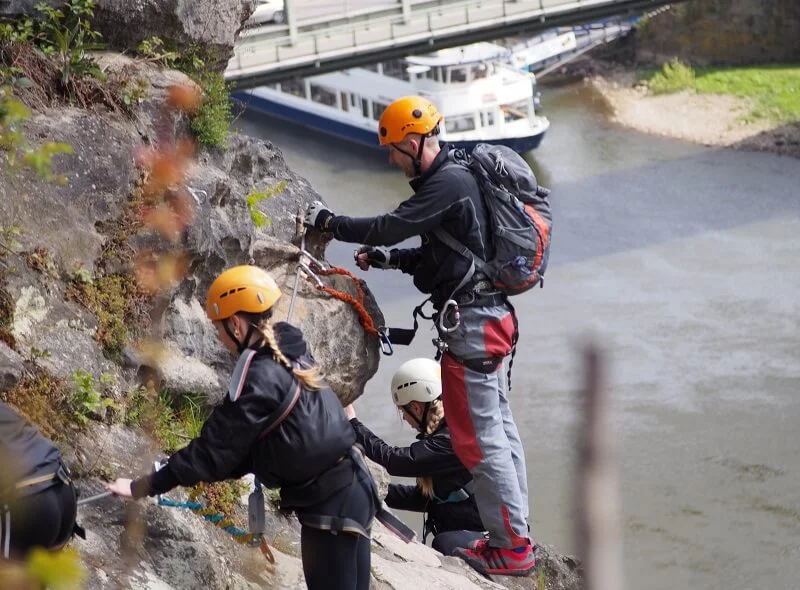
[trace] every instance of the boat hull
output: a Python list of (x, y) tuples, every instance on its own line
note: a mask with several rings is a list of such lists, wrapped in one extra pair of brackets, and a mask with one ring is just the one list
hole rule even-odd
[[(361, 145), (376, 149), (381, 149), (377, 139), (377, 133), (357, 126), (309, 112), (267, 97), (251, 93), (234, 93), (231, 98), (238, 104), (248, 110), (257, 111), (311, 129), (322, 132), (333, 137), (357, 143)], [(541, 131), (529, 136), (473, 140), (458, 140), (448, 141), (453, 145), (471, 151), (478, 143), (487, 143), (497, 145), (504, 145), (519, 153), (523, 153), (537, 148), (541, 142), (548, 126), (544, 126)]]

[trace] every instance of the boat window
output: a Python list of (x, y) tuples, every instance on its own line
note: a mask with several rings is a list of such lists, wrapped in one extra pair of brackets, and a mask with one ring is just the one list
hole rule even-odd
[(369, 103), (368, 99), (363, 99), (362, 97), (361, 101), (362, 109), (362, 114), (364, 118), (369, 118), (370, 109), (369, 108)]
[(460, 116), (452, 116), (447, 118), (446, 123), (446, 130), (449, 132), (461, 132), (470, 131), (475, 129), (475, 119), (474, 115), (462, 115)]
[(456, 68), (450, 68), (450, 83), (467, 83), (467, 73), (465, 67), (458, 67)]
[(528, 101), (523, 100), (512, 103), (501, 105), (500, 107), (503, 113), (505, 122), (510, 122), (527, 118), (528, 116)]
[(292, 78), (281, 83), (281, 90), (289, 94), (299, 97), (306, 98), (306, 89), (305, 80), (301, 78)]
[(397, 59), (382, 63), (383, 69), (383, 74), (387, 76), (406, 81), (409, 81), (409, 77), (404, 60)]
[(350, 104), (349, 101), (348, 93), (342, 90), (341, 95), (341, 106), (342, 110), (346, 112), (349, 111)]
[(378, 66), (378, 64), (370, 64), (362, 66), (363, 68), (377, 73), (379, 71)]
[(471, 69), (472, 79), (480, 79), (488, 77), (491, 69), (490, 64), (486, 63), (480, 63), (478, 64), (474, 64)]
[(337, 97), (335, 91), (317, 84), (311, 83), (310, 86), (312, 101), (329, 106), (335, 107), (337, 102)]
[(384, 111), (388, 106), (387, 104), (378, 102), (372, 102), (372, 112), (374, 120), (379, 120)]
[(425, 78), (433, 80), (439, 83), (442, 79), (440, 72), (441, 67), (431, 67), (425, 74)]
[(495, 111), (481, 111), (480, 114), (481, 127), (494, 126), (495, 124)]

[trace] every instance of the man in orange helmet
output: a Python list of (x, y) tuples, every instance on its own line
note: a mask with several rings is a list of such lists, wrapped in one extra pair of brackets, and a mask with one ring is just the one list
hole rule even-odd
[[(491, 234), (482, 197), (476, 178), (461, 162), (464, 155), (446, 144), (440, 145), (439, 135), (442, 118), (434, 104), (420, 96), (399, 98), (388, 106), (379, 120), (379, 143), (389, 149), (389, 163), (404, 171), (415, 194), (390, 213), (369, 218), (337, 216), (320, 201), (309, 206), (305, 224), (333, 234), (336, 240), (364, 244), (355, 254), (359, 268), (398, 269), (413, 276), (415, 287), (429, 295), (438, 315), (444, 404), (455, 452), (474, 477), (477, 507), (490, 536), (456, 553), (481, 573), (524, 576), (535, 569), (534, 548), (527, 529), (528, 505), (527, 480), (522, 444), (508, 404), (504, 362), (517, 338), (517, 319), (506, 297), (498, 293), (482, 273), (471, 273), (470, 261), (437, 238), (433, 231), (441, 227), (483, 260), (491, 259)], [(379, 246), (391, 246), (415, 235), (422, 238), (418, 248), (385, 250)], [(460, 312), (460, 323), (453, 313), (456, 305)]]

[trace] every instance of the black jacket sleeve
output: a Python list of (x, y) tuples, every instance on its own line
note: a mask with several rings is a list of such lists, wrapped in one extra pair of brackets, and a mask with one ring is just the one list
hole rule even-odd
[(222, 405), (215, 408), (203, 427), (199, 437), (192, 440), (188, 445), (171, 456), (166, 466), (144, 478), (134, 481), (132, 488), (134, 497), (164, 493), (177, 486), (192, 486), (200, 482), (213, 482), (240, 476), (243, 470), (242, 465), (265, 428), (271, 409), (264, 398), (278, 400), (286, 393), (280, 392), (277, 384), (266, 384), (262, 382), (262, 387), (272, 386), (274, 391), (255, 393), (247, 383), (238, 400), (234, 402), (226, 397)]
[(412, 485), (390, 484), (387, 495), (385, 500), (387, 505), (391, 508), (402, 510), (418, 512), (422, 512), (426, 510), (428, 499), (423, 496), (420, 488), (416, 485)]
[(391, 246), (411, 237), (421, 235), (434, 229), (439, 226), (449, 210), (459, 198), (448, 182), (449, 174), (435, 174), (425, 182), (414, 195), (399, 205), (394, 211), (380, 216), (365, 218), (355, 218), (337, 215), (330, 221), (330, 229), (337, 240), (353, 243), (360, 243), (375, 246)]
[(393, 249), (392, 252), (397, 252), (398, 260), (398, 269), (407, 274), (413, 275), (421, 258), (422, 248), (418, 247), (419, 248), (407, 249)]
[(429, 438), (418, 441), (407, 447), (398, 447), (390, 446), (372, 432), (356, 418), (352, 418), (351, 423), (356, 433), (357, 442), (364, 448), (367, 457), (386, 468), (390, 475), (405, 477), (427, 476), (453, 470), (462, 470), (463, 466), (449, 445), (444, 445), (434, 438)]

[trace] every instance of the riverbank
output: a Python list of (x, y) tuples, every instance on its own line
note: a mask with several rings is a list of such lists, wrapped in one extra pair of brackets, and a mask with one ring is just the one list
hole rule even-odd
[(702, 93), (686, 90), (669, 94), (652, 94), (638, 76), (636, 71), (617, 64), (586, 58), (572, 64), (562, 74), (566, 76), (579, 76), (607, 102), (611, 120), (620, 125), (647, 133), (689, 141), (709, 146), (729, 147), (743, 150), (762, 151), (800, 158), (800, 122), (782, 123), (770, 118), (750, 116), (760, 107), (756, 98), (724, 94)]

